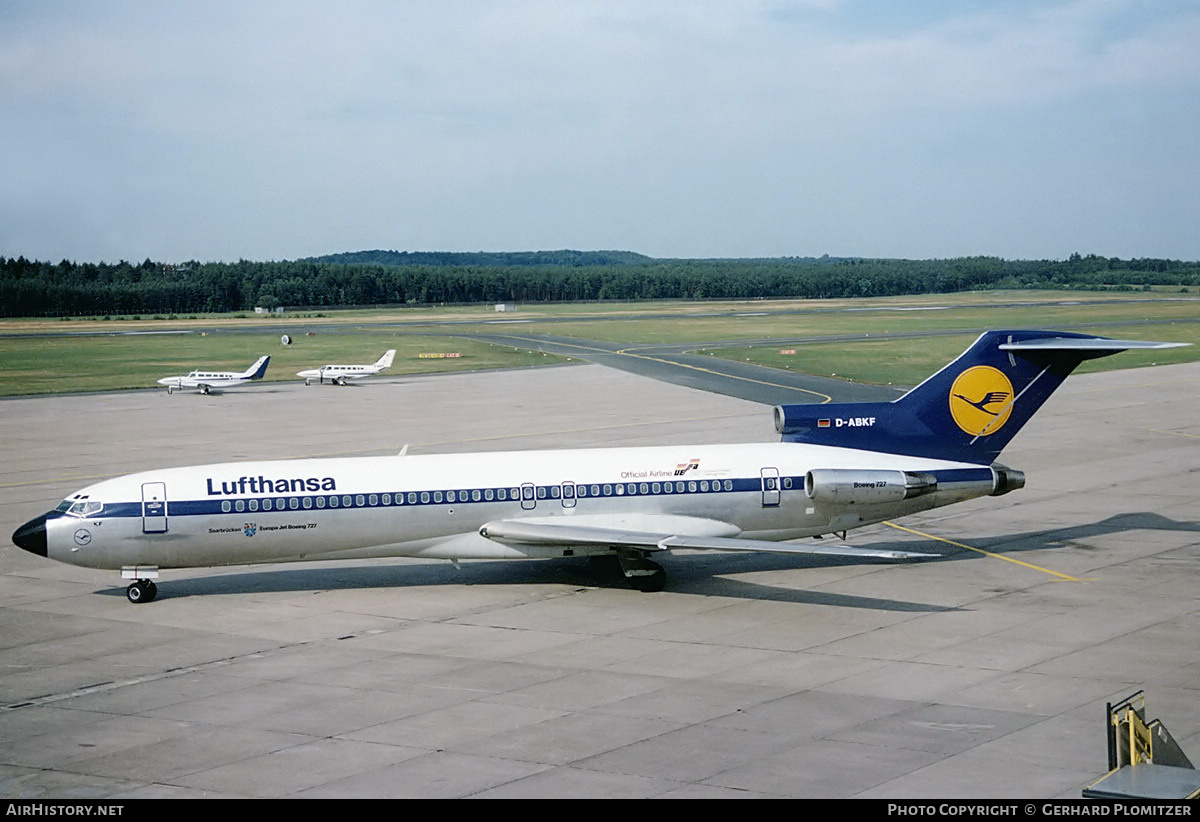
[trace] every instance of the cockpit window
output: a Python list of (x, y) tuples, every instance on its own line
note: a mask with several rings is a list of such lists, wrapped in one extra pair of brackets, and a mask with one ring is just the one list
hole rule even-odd
[[(99, 515), (103, 509), (103, 505), (101, 502), (89, 500), (79, 500), (70, 505), (67, 511), (70, 515), (82, 517), (90, 517)], [(65, 505), (71, 501), (63, 501)], [(58, 510), (62, 510), (63, 506), (60, 506)]]

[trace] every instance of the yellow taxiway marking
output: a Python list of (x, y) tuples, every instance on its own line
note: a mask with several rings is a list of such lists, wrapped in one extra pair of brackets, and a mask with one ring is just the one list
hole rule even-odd
[(899, 525), (886, 520), (883, 524), (896, 529), (925, 538), (946, 543), (961, 548), (976, 552), (989, 557), (1003, 560), (1056, 577), (1065, 581), (1086, 581), (1079, 578), (1051, 570), (1020, 560), (1007, 556), (994, 553), (946, 538), (925, 533)]
[(1160, 433), (1191, 438), (1200, 438), (1200, 435), (1193, 434), (1175, 431), (1168, 431), (1160, 429), (1155, 429), (1151, 428), (1150, 431)]

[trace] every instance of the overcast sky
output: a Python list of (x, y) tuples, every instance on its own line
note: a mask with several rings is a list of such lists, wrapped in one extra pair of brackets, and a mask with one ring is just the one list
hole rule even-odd
[(337, 1), (0, 0), (0, 256), (82, 261), (278, 260), (360, 249), (455, 250), (622, 249), (662, 257), (853, 255), (922, 258), (973, 255), (1062, 259), (1073, 253), (1200, 260), (1200, 4), (1192, 0), (676, 0)]

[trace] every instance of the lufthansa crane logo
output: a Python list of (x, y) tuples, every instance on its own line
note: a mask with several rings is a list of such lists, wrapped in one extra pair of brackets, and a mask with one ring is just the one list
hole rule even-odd
[(955, 380), (950, 390), (949, 399), (950, 411), (955, 423), (966, 433), (975, 436), (993, 434), (1005, 425), (1011, 413), (1013, 401), (1013, 388), (1008, 378), (998, 369), (988, 366), (975, 366), (961, 373)]

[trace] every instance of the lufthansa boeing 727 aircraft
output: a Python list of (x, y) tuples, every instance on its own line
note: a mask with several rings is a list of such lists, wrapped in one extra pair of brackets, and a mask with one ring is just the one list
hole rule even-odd
[(323, 366), (319, 368), (298, 372), (297, 376), (305, 378), (305, 384), (309, 385), (314, 378), (322, 385), (327, 379), (331, 384), (345, 386), (348, 379), (359, 379), (376, 374), (390, 367), (396, 353), (394, 349), (389, 349), (375, 363), (368, 365), (344, 365), (332, 364)]
[(615, 555), (632, 587), (651, 592), (664, 587), (664, 568), (649, 558), (677, 548), (819, 554), (904, 561), (929, 555), (788, 540), (826, 535), (985, 495), (1000, 495), (1024, 487), (1024, 474), (994, 462), (1003, 448), (1079, 362), (1133, 348), (1166, 348), (1179, 344), (1114, 340), (1068, 333), (1005, 331), (984, 333), (957, 360), (892, 402), (778, 406), (773, 413), (782, 442), (769, 443), (241, 462), (149, 471), (95, 483), (64, 500), (57, 508), (19, 527), (12, 540), (25, 551), (75, 565), (121, 570), (131, 603), (153, 600), (160, 569), (274, 562), (404, 556), (455, 560)]
[(262, 380), (271, 357), (265, 356), (259, 359), (244, 372), (235, 372), (193, 371), (187, 375), (161, 378), (156, 382), (167, 387), (168, 393), (185, 388), (198, 388), (200, 392), (207, 395), (212, 388), (226, 388), (238, 386), (248, 382)]

